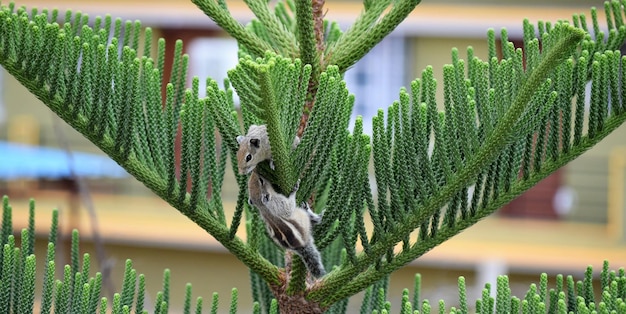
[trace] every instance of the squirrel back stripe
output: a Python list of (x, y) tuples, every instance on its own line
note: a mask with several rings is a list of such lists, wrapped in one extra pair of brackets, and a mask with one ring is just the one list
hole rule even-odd
[(269, 218), (271, 219), (263, 219), (265, 220), (268, 232), (277, 243), (284, 248), (293, 249), (299, 248), (307, 245), (307, 239), (305, 239), (305, 234), (303, 229), (298, 225), (293, 223), (288, 220), (279, 220)]

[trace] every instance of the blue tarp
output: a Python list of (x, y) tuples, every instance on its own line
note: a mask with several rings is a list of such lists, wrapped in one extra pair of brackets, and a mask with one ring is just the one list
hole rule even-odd
[(82, 177), (99, 178), (97, 177), (119, 178), (128, 176), (127, 172), (109, 157), (100, 155), (78, 152), (72, 152), (70, 157), (67, 151), (61, 149), (36, 146), (31, 146), (20, 144), (0, 141), (0, 180), (7, 180), (23, 178), (39, 178), (52, 179), (69, 178), (72, 174), (71, 169), (73, 169), (75, 175)]

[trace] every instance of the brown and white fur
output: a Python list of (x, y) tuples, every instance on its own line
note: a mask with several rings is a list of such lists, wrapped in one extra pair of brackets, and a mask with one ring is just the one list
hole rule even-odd
[(322, 276), (326, 273), (319, 253), (315, 245), (312, 235), (312, 224), (316, 224), (321, 221), (321, 217), (314, 213), (305, 201), (301, 206), (296, 206), (296, 192), (299, 186), (297, 185), (288, 197), (285, 196), (275, 191), (271, 183), (259, 175), (254, 171), (251, 175), (248, 183), (249, 195), (249, 203), (258, 209), (261, 217), (265, 223), (267, 231), (270, 236), (276, 244), (285, 249), (291, 250), (298, 254), (303, 260), (307, 268), (312, 275), (317, 278)]

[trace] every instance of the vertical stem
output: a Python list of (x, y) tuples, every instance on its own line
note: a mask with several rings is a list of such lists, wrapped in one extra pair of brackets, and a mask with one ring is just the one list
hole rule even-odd
[(288, 194), (296, 184), (297, 179), (294, 173), (293, 164), (290, 152), (290, 145), (285, 143), (285, 137), (281, 127), (279, 109), (277, 108), (276, 99), (267, 67), (260, 67), (260, 86), (263, 93), (262, 100), (265, 104), (267, 113), (263, 115), (266, 121), (269, 138), (271, 145), (272, 157), (276, 166), (275, 172), (278, 179), (271, 182), (278, 185), (283, 194)]
[[(313, 73), (319, 72), (319, 66), (317, 58), (316, 41), (317, 37), (314, 33), (314, 28), (315, 18), (313, 14), (313, 9), (312, 0), (296, 0), (296, 15), (297, 25), (296, 34), (299, 45), (300, 53), (300, 57), (305, 64), (310, 64), (313, 68)], [(313, 0), (317, 2), (321, 0)]]
[(318, 55), (321, 57), (325, 49), (325, 43), (324, 36), (325, 32), (324, 27), (324, 17), (325, 13), (323, 11), (323, 7), (325, 3), (325, 0), (313, 0), (312, 9), (313, 18), (315, 35), (316, 45)]
[(300, 57), (305, 64), (310, 64), (312, 68), (312, 73), (308, 85), (307, 99), (305, 105), (305, 109), (303, 113), (297, 133), (297, 135), (301, 137), (313, 107), (318, 83), (318, 78), (321, 71), (321, 67), (320, 56), (324, 49), (323, 26), (323, 15), (322, 10), (325, 0), (296, 0), (297, 35), (300, 52)]

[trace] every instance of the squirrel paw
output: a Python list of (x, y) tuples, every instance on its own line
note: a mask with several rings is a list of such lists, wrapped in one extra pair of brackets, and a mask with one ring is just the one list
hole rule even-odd
[(312, 224), (315, 225), (321, 223), (322, 217), (323, 216), (319, 215), (312, 211), (312, 210), (307, 202), (302, 202), (301, 206), (307, 213)]
[(294, 187), (293, 188), (291, 194), (292, 192), (292, 194), (297, 192), (299, 188), (300, 183), (300, 179), (298, 179)]

